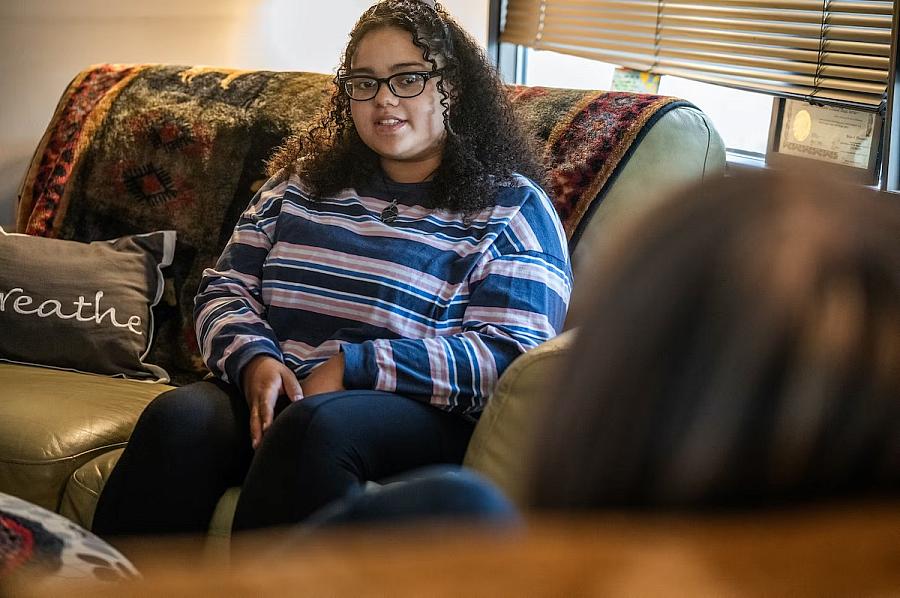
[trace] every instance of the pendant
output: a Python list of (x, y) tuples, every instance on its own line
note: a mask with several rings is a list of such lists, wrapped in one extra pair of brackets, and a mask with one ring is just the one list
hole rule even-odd
[(398, 216), (399, 212), (397, 206), (397, 200), (393, 199), (391, 203), (383, 209), (380, 215), (381, 221), (389, 224), (395, 221)]

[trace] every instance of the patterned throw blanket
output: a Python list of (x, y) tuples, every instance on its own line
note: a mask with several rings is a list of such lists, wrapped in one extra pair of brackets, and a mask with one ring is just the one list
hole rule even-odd
[[(214, 264), (238, 217), (264, 179), (264, 160), (298, 123), (306, 121), (328, 100), (332, 78), (324, 74), (230, 70), (152, 65), (98, 65), (79, 74), (66, 89), (31, 164), (20, 194), (16, 229), (30, 234), (86, 241), (166, 229), (178, 230), (178, 244), (164, 302), (156, 308), (156, 334), (148, 361), (162, 365), (179, 385), (200, 378), (204, 371), (192, 327), (193, 298), (203, 269)], [(510, 87), (511, 98), (529, 130), (543, 143), (550, 171), (548, 188), (573, 246), (590, 214), (602, 200), (606, 187), (624, 165), (633, 145), (662, 114), (684, 102), (668, 97), (617, 92)]]

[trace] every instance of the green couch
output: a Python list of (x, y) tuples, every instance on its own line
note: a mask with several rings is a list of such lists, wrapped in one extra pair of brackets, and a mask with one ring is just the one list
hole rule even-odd
[[(79, 74), (65, 91), (23, 183), (17, 213), (17, 232), (85, 241), (164, 229), (178, 230), (175, 263), (168, 269), (167, 300), (159, 306), (151, 361), (164, 365), (178, 384), (204, 375), (191, 334), (190, 303), (202, 270), (213, 263), (238, 215), (264, 178), (262, 161), (276, 144), (327, 100), (331, 82), (329, 75), (212, 69), (157, 65), (98, 65)], [(511, 97), (526, 125), (543, 144), (551, 172), (547, 188), (554, 197), (572, 245), (577, 301), (579, 273), (593, 269), (592, 246), (618, 221), (658, 201), (680, 186), (723, 173), (725, 147), (708, 118), (697, 108), (675, 99), (626, 93), (510, 87)], [(0, 362), (0, 490), (61, 513), (89, 529), (97, 497), (144, 406), (171, 386)], [(522, 452), (528, 436), (530, 406), (549, 389), (553, 373), (566, 359), (573, 333), (568, 332), (521, 357), (505, 373), (477, 427), (464, 462), (494, 480), (516, 500), (521, 500)], [(166, 172), (167, 195), (140, 202), (128, 194), (135, 189), (116, 183), (130, 165), (153, 164), (153, 172)], [(210, 532), (226, 536), (236, 491), (232, 490), (221, 501)], [(62, 170), (48, 168), (48, 158), (65, 159)]]

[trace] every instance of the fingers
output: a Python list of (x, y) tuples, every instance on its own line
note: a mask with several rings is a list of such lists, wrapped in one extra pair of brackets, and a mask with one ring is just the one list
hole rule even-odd
[(283, 392), (293, 401), (300, 400), (304, 396), (300, 385), (292, 371), (286, 367), (282, 367), (278, 376), (271, 380), (270, 384), (266, 385), (253, 399), (251, 411), (251, 433), (252, 445), (255, 450), (273, 422), (274, 416), (274, 408), (279, 395)]
[(281, 374), (283, 390), (288, 398), (293, 402), (300, 400), (304, 397), (304, 393), (300, 384), (293, 372), (288, 368), (285, 367)]
[(253, 449), (257, 448), (263, 436), (271, 425), (273, 418), (274, 405), (278, 394), (276, 389), (269, 389), (268, 391), (255, 397), (252, 404), (250, 421), (251, 429), (251, 437)]
[(267, 431), (272, 423), (274, 404), (277, 398), (277, 392), (273, 392), (268, 396), (263, 398), (259, 403), (260, 404), (259, 411), (259, 416), (260, 424), (263, 434)]
[(292, 402), (303, 398), (303, 389), (292, 370), (279, 361), (267, 356), (252, 360), (245, 369), (244, 388), (245, 396), (250, 407), (250, 430), (252, 446), (255, 450), (261, 442), (264, 435), (271, 425), (274, 418), (274, 409), (278, 396), (282, 393), (286, 394)]
[(278, 395), (280, 385), (277, 378), (266, 384), (262, 384), (254, 388), (247, 398), (251, 408), (250, 417), (250, 427), (252, 447), (256, 449), (262, 440), (263, 436), (270, 426), (273, 418), (274, 405)]
[(250, 423), (251, 441), (253, 449), (256, 449), (262, 437), (262, 430), (258, 416), (258, 402), (254, 401), (251, 401)]

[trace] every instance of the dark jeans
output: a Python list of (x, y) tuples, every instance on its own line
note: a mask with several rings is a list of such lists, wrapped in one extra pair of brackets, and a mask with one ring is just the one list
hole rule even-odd
[(520, 523), (520, 517), (515, 507), (496, 486), (476, 472), (461, 467), (444, 465), (418, 469), (384, 481), (382, 486), (365, 489), (361, 487), (352, 491), (318, 511), (305, 521), (299, 532), (308, 532), (324, 527), (365, 524), (369, 526), (379, 524), (415, 523), (426, 520), (461, 520), (465, 522), (499, 525), (514, 525)]
[(401, 396), (378, 391), (358, 390), (321, 394), (276, 408), (276, 417), (255, 454), (251, 448), (249, 432), (249, 408), (237, 388), (218, 381), (203, 381), (170, 391), (155, 399), (141, 415), (130, 441), (100, 495), (92, 529), (100, 536), (205, 532), (219, 497), (230, 486), (243, 485), (234, 520), (234, 531), (300, 522), (314, 511), (370, 480), (376, 481), (428, 464), (461, 462), (475, 424), (466, 419)]

